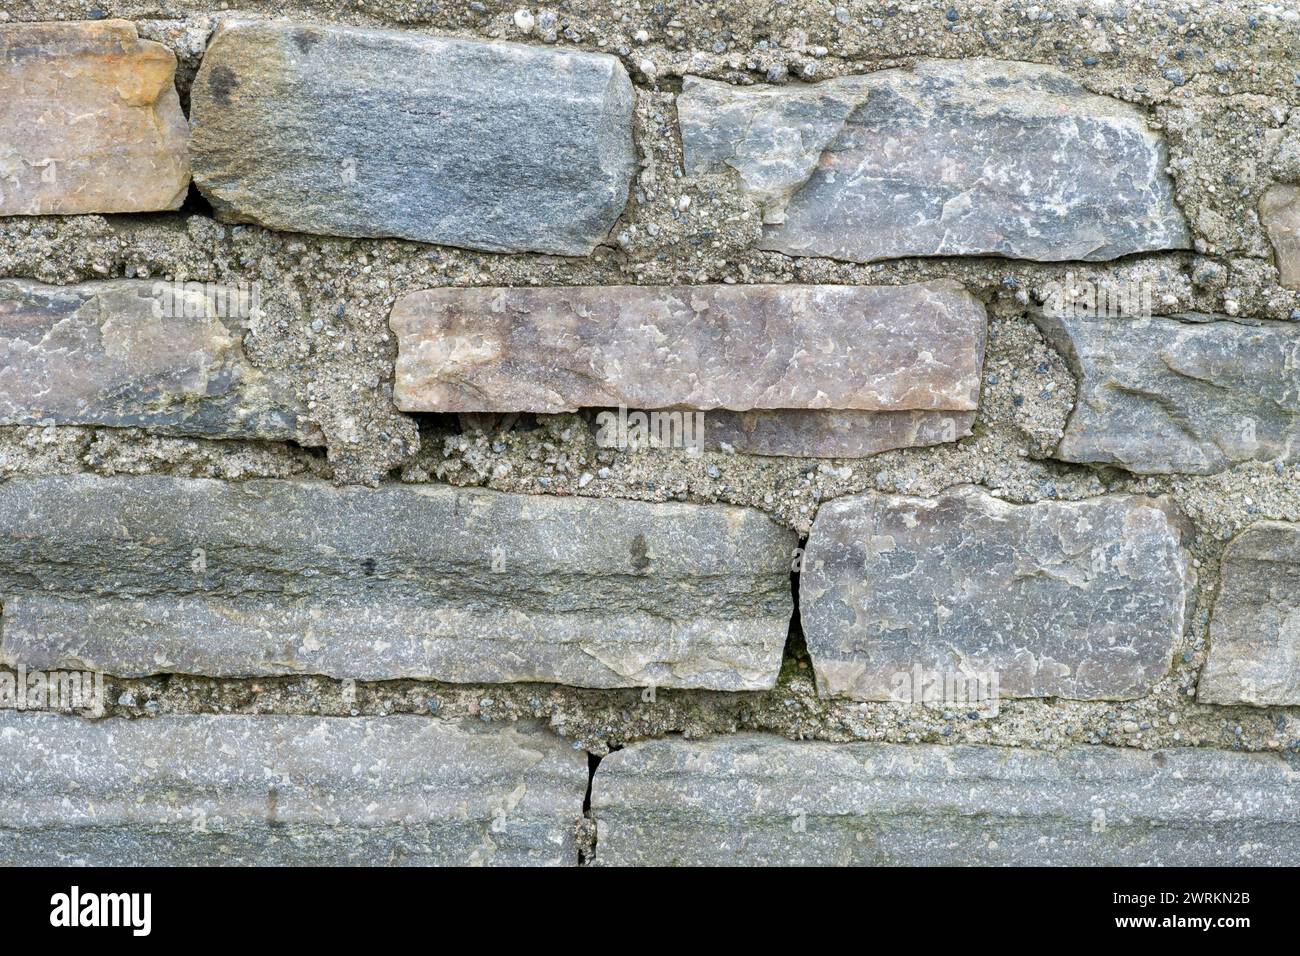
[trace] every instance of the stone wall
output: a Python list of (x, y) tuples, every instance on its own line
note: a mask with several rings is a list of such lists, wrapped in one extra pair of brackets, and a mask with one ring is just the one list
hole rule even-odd
[(1286, 4), (769, 2), (496, 4), (248, 2), (239, 7), (18, 2), (0, 14), (0, 767), (0, 862), (669, 864), (673, 863), (1300, 863), (1300, 10)]

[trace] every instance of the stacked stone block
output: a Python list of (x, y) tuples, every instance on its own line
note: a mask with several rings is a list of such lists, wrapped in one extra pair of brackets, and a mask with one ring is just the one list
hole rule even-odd
[[(365, 333), (384, 363), (374, 387), (391, 421), (508, 429), (503, 421), (633, 411), (704, 417), (699, 447), (653, 449), (652, 464), (707, 454), (845, 470), (885, 454), (955, 453), (985, 439), (993, 332), (1008, 304), (971, 276), (969, 263), (1078, 264), (1115, 280), (1133, 262), (1186, 264), (1215, 228), (1184, 213), (1163, 126), (1137, 96), (1104, 95), (1064, 66), (987, 57), (926, 58), (805, 83), (741, 83), (683, 71), (680, 93), (653, 89), (654, 75), (600, 49), (238, 14), (221, 17), (197, 60), (182, 113), (175, 54), (125, 20), (0, 24), (0, 222), (174, 214), (191, 197), (190, 230), (229, 229), (339, 252), (402, 239), (423, 258), (494, 255), (539, 270), (521, 283), (443, 281), (437, 269), (406, 273)], [(995, 487), (932, 475), (931, 492), (863, 488), (824, 501), (799, 525), (756, 506), (585, 494), (493, 490), (376, 474), (272, 480), (193, 477), (143, 465), (114, 476), (38, 463), (0, 482), (0, 662), (6, 675), (85, 670), (122, 682), (177, 676), (224, 687), (280, 678), (471, 687), (554, 685), (572, 694), (782, 695), (804, 666), (824, 706), (907, 708), (931, 703), (898, 692), (916, 672), (994, 681), (993, 695), (969, 703), (994, 720), (999, 702), (1142, 702), (1170, 687), (1193, 627), (1209, 633), (1194, 706), (1261, 709), (1285, 726), (1300, 697), (1300, 496), (1230, 534), (1170, 493), (1136, 493), (1130, 479), (1245, 482), (1255, 469), (1294, 478), (1300, 459), (1300, 326), (1285, 320), (1300, 277), (1295, 114), (1270, 137), (1273, 175), (1250, 214), (1267, 239), (1267, 292), (1253, 309), (1196, 310), (1157, 300), (1160, 314), (1060, 307), (1004, 282), (1022, 331), (1036, 336), (1075, 381), (1072, 409), (1042, 456), (1059, 474), (1092, 476), (1092, 494), (1009, 499)], [(175, 713), (146, 719), (0, 713), (0, 823), (7, 863), (117, 862), (514, 864), (1059, 863), (1294, 863), (1300, 857), (1294, 751), (968, 744), (799, 741), (753, 731), (692, 741), (632, 731), (595, 767), (552, 726), (445, 717), (425, 715)], [(29, 273), (0, 277), (0, 431), (125, 436), (127, 444), (189, 439), (223, 447), (319, 449), (330, 464), (373, 431), (320, 383), (329, 366), (263, 354), (275, 322), (325, 324), (291, 280), (252, 300), (164, 274), (67, 281)], [(603, 256), (630, 254), (631, 219), (664, 142), (681, 151), (677, 176), (752, 213), (746, 251), (783, 265), (785, 281), (633, 281), (562, 281)], [(643, 113), (666, 100), (673, 122), (652, 135)], [(1206, 257), (1191, 282), (1217, 288), (1220, 262)], [(240, 262), (250, 285), (276, 269)]]

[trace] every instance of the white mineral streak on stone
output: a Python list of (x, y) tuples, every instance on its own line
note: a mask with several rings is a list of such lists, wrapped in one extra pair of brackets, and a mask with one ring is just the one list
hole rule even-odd
[(411, 716), (332, 718), (264, 715), (164, 716), (146, 720), (109, 719), (93, 722), (63, 715), (0, 712), (0, 865), (121, 866), (146, 862), (156, 865), (576, 865), (574, 823), (580, 816), (588, 780), (587, 755), (545, 730), (528, 724), (486, 727)]
[(597, 824), (596, 865), (1204, 865), (1287, 864), (1300, 862), (1300, 775), (1282, 755), (1179, 749), (1150, 752), (1103, 747), (1073, 748), (1054, 753), (1019, 748), (793, 741), (763, 734), (745, 733), (703, 740), (665, 739), (637, 742), (604, 757), (592, 781), (591, 810)]
[(793, 255), (824, 256), (862, 262), (908, 256), (993, 255), (1046, 261), (1111, 259), (1135, 252), (1189, 247), (1189, 233), (1172, 195), (1164, 143), (1135, 106), (1089, 93), (1062, 72), (1036, 64), (980, 60), (923, 60), (910, 69), (894, 69), (780, 89), (741, 87), (687, 76), (678, 104), (687, 172), (693, 176), (733, 170), (742, 187), (762, 205), (766, 225), (760, 247)]
[(1251, 526), (1230, 542), (1223, 556), (1220, 585), (1211, 617), (1209, 654), (1197, 690), (1198, 701), (1208, 703), (1294, 706), (1300, 704), (1300, 524), (1266, 521)]
[(754, 691), (774, 685), (793, 609), (788, 570), (798, 538), (757, 511), (727, 506), (528, 496), (443, 487), (338, 488), (310, 482), (254, 481), (239, 483), (153, 477), (115, 479), (69, 476), (0, 482), (0, 662), (37, 669), (93, 669), (124, 677), (173, 672), (228, 677), (307, 673), (368, 680), (414, 678), (461, 682), (546, 681), (593, 687), (650, 686)]
[(897, 699), (898, 679), (917, 668), (942, 675), (995, 675), (1000, 697), (1141, 698), (1169, 670), (1174, 644), (1181, 636), (1195, 579), (1171, 505), (1163, 500), (1111, 495), (1074, 502), (1007, 503), (967, 485), (930, 499), (869, 493), (822, 504), (809, 537), (800, 582), (800, 613), (820, 695), (879, 701)]

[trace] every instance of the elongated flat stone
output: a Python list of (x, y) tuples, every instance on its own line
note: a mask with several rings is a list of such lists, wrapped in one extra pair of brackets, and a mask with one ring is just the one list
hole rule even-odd
[(407, 295), (395, 304), (390, 322), (399, 344), (394, 394), (399, 408), (407, 411), (552, 413), (621, 405), (635, 409), (817, 409), (887, 411), (971, 411), (977, 408), (986, 316), (980, 303), (950, 280), (905, 286), (733, 286), (435, 289)]
[(788, 567), (798, 538), (754, 510), (732, 507), (517, 495), (439, 486), (333, 487), (322, 483), (262, 481), (240, 483), (149, 477), (110, 480), (71, 475), (0, 483), (0, 661), (36, 669), (94, 669), (121, 676), (176, 672), (225, 677), (304, 673), (369, 680), (424, 678), (458, 682), (549, 681), (591, 687), (647, 686), (750, 690), (774, 685), (793, 609)]
[(89, 22), (0, 24), (0, 216), (140, 212), (180, 208), (185, 198), (190, 180), (187, 146), (188, 128), (174, 83), (176, 57), (160, 43), (139, 40), (134, 24), (119, 19)]
[(1055, 456), (1065, 461), (1116, 465), (1133, 472), (1210, 474), (1247, 460), (1300, 462), (1300, 327), (1279, 323), (1250, 323), (1203, 315), (1145, 319), (1055, 316), (1047, 314), (1034, 317), (1050, 342), (1062, 353), (1079, 381), (1076, 403)]
[(223, 219), (258, 223), (272, 229), (357, 237), (396, 237), (492, 251), (586, 255), (602, 240), (623, 210), (636, 163), (632, 135), (633, 90), (621, 62), (609, 55), (371, 29), (307, 23), (234, 21), (221, 27), (209, 45), (192, 92), (194, 181)]
[(411, 716), (356, 718), (257, 716), (168, 716), (145, 720), (110, 719), (92, 722), (61, 715), (0, 712), (0, 862), (4, 865), (404, 865), (577, 865), (574, 825), (580, 817), (588, 779), (587, 756), (545, 730), (528, 724), (485, 727)]
[(242, 338), (248, 316), (239, 313), (252, 295), (219, 300), (199, 292), (175, 296), (173, 284), (140, 280), (115, 280), (56, 287), (22, 280), (0, 280), (0, 425), (74, 424), (148, 428), (166, 434), (296, 441), (307, 446), (325, 444), (321, 432), (305, 418), (305, 407), (283, 372), (256, 369), (243, 355)]
[(1209, 654), (1198, 684), (1198, 701), (1217, 704), (1300, 705), (1300, 524), (1268, 521), (1255, 524), (1231, 541), (1225, 551), (1221, 567), (1221, 580), (1211, 619)]
[[(606, 409), (595, 415), (595, 439), (598, 446), (608, 448), (677, 448), (744, 453), (749, 455), (825, 458), (866, 458), (893, 449), (949, 443), (971, 434), (976, 412), (788, 410), (732, 411), (723, 410), (697, 411), (682, 409), (646, 412)], [(464, 413), (462, 420), (483, 418), (483, 413)]]
[(803, 629), (821, 696), (883, 701), (915, 698), (898, 695), (918, 666), (925, 675), (994, 675), (999, 696), (1122, 699), (1143, 696), (1169, 669), (1175, 641), (1181, 636), (1194, 578), (1170, 504), (1160, 499), (1115, 495), (1074, 502), (1045, 501), (1029, 505), (1010, 504), (968, 485), (932, 498), (871, 494), (834, 500), (820, 506), (808, 540), (799, 587)]
[(1127, 865), (1296, 865), (1300, 860), (1300, 780), (1296, 758), (1189, 748), (1150, 752), (1101, 747), (1073, 748), (1056, 753), (1001, 747), (795, 742), (760, 734), (740, 734), (705, 740), (666, 739), (634, 743), (603, 758), (592, 780), (591, 807), (598, 829), (595, 862), (600, 865)]
[(750, 89), (687, 76), (678, 104), (687, 172), (695, 175), (733, 171), (741, 186), (762, 204), (766, 224), (760, 247), (799, 256), (824, 256), (861, 262), (909, 256), (993, 255), (1046, 261), (1111, 259), (1137, 252), (1188, 247), (1190, 235), (1173, 199), (1165, 146), (1135, 106), (1089, 93), (1062, 72), (1033, 64), (977, 59), (920, 61), (913, 69), (891, 69), (804, 86)]
[(1261, 219), (1273, 246), (1281, 285), (1294, 289), (1300, 289), (1300, 186), (1273, 185), (1265, 194), (1261, 202)]
[(714, 410), (705, 416), (705, 447), (713, 449), (724, 443), (743, 454), (824, 458), (867, 457), (894, 449), (945, 444), (970, 435), (976, 415), (974, 411), (833, 411), (784, 409), (786, 410), (735, 412)]

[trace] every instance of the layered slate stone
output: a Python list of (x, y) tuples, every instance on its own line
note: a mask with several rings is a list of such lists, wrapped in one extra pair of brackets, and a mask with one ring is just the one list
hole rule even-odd
[(914, 674), (935, 675), (933, 686), (995, 685), (997, 696), (1123, 699), (1143, 696), (1168, 671), (1175, 641), (1181, 636), (1194, 575), (1170, 504), (1162, 499), (1115, 495), (1073, 502), (1045, 501), (1028, 505), (1010, 504), (967, 485), (932, 498), (871, 494), (834, 500), (820, 506), (808, 540), (799, 587), (803, 628), (820, 695), (873, 701), (916, 700)]
[(1222, 559), (1220, 584), (1211, 619), (1209, 654), (1198, 684), (1198, 699), (1209, 704), (1300, 705), (1300, 524), (1266, 520), (1250, 527), (1228, 544)]
[(242, 339), (252, 297), (234, 292), (226, 297), (209, 296), (202, 285), (188, 293), (172, 284), (139, 280), (113, 280), (55, 287), (25, 280), (0, 280), (0, 425), (67, 424), (142, 427), (166, 434), (296, 441), (305, 445), (323, 445), (323, 435), (305, 416), (305, 407), (285, 372), (255, 368), (243, 353)]
[(736, 507), (516, 495), (440, 486), (335, 487), (313, 482), (255, 481), (240, 483), (149, 477), (102, 479), (72, 475), (0, 483), (0, 661), (35, 669), (93, 669), (124, 677), (177, 672), (224, 677), (307, 673), (368, 680), (415, 678), (462, 682), (549, 681), (589, 687), (647, 686), (753, 690), (774, 685), (793, 609), (788, 567), (798, 538), (757, 511)]
[(1072, 748), (1053, 753), (1020, 748), (795, 741), (749, 733), (705, 740), (665, 739), (636, 742), (603, 758), (593, 778), (591, 809), (598, 826), (595, 862), (600, 865), (1204, 865), (1295, 864), (1300, 861), (1300, 781), (1292, 761), (1279, 755), (1186, 748), (1151, 752), (1107, 747)]
[(0, 216), (140, 212), (180, 208), (185, 198), (190, 180), (187, 146), (188, 128), (174, 83), (176, 57), (160, 43), (139, 40), (134, 24), (120, 19), (89, 22), (0, 24)]
[(289, 716), (166, 716), (148, 720), (110, 719), (92, 722), (61, 715), (4, 712), (0, 714), (0, 833), (0, 864), (130, 866), (146, 860), (155, 865), (577, 865), (574, 824), (580, 816), (588, 780), (587, 755), (546, 731), (528, 724), (482, 727), (417, 717), (327, 718)]
[(210, 44), (192, 90), (194, 180), (222, 219), (257, 223), (273, 229), (355, 237), (396, 237), (499, 252), (590, 253), (622, 212), (636, 163), (631, 128), (633, 89), (621, 63), (610, 55), (390, 31), (306, 23), (234, 21), (221, 26)]
[(1059, 70), (1032, 64), (980, 59), (921, 61), (912, 69), (891, 69), (804, 86), (748, 89), (688, 76), (677, 102), (688, 174), (730, 173), (763, 207), (765, 226), (760, 247), (797, 256), (824, 256), (862, 262), (909, 256), (991, 255), (1048, 261), (1113, 259), (1130, 253), (1188, 247), (1190, 234), (1173, 198), (1164, 143), (1135, 106), (1090, 93)]
[(398, 406), (406, 411), (555, 413), (593, 407), (717, 410), (722, 439), (761, 454), (870, 454), (885, 448), (952, 440), (965, 434), (977, 404), (985, 338), (983, 306), (952, 281), (937, 281), (908, 286), (733, 286), (434, 289), (406, 296), (395, 305), (390, 323), (400, 343), (394, 393)]
[(1260, 206), (1261, 219), (1273, 246), (1281, 285), (1294, 289), (1300, 289), (1300, 186), (1284, 185), (1274, 185), (1265, 193)]
[(1300, 327), (1280, 323), (1237, 321), (1220, 316), (1191, 314), (1166, 318), (1115, 318), (1043, 314), (1035, 318), (1048, 339), (1064, 356), (1079, 381), (1077, 399), (1055, 457), (1073, 462), (1115, 465), (1137, 473), (1214, 473), (1244, 460), (1300, 462)]
[(741, 454), (827, 458), (867, 457), (894, 449), (949, 443), (972, 434), (976, 411), (832, 411), (787, 409), (742, 412), (714, 411), (708, 413), (705, 424), (705, 446), (711, 450), (725, 444)]

